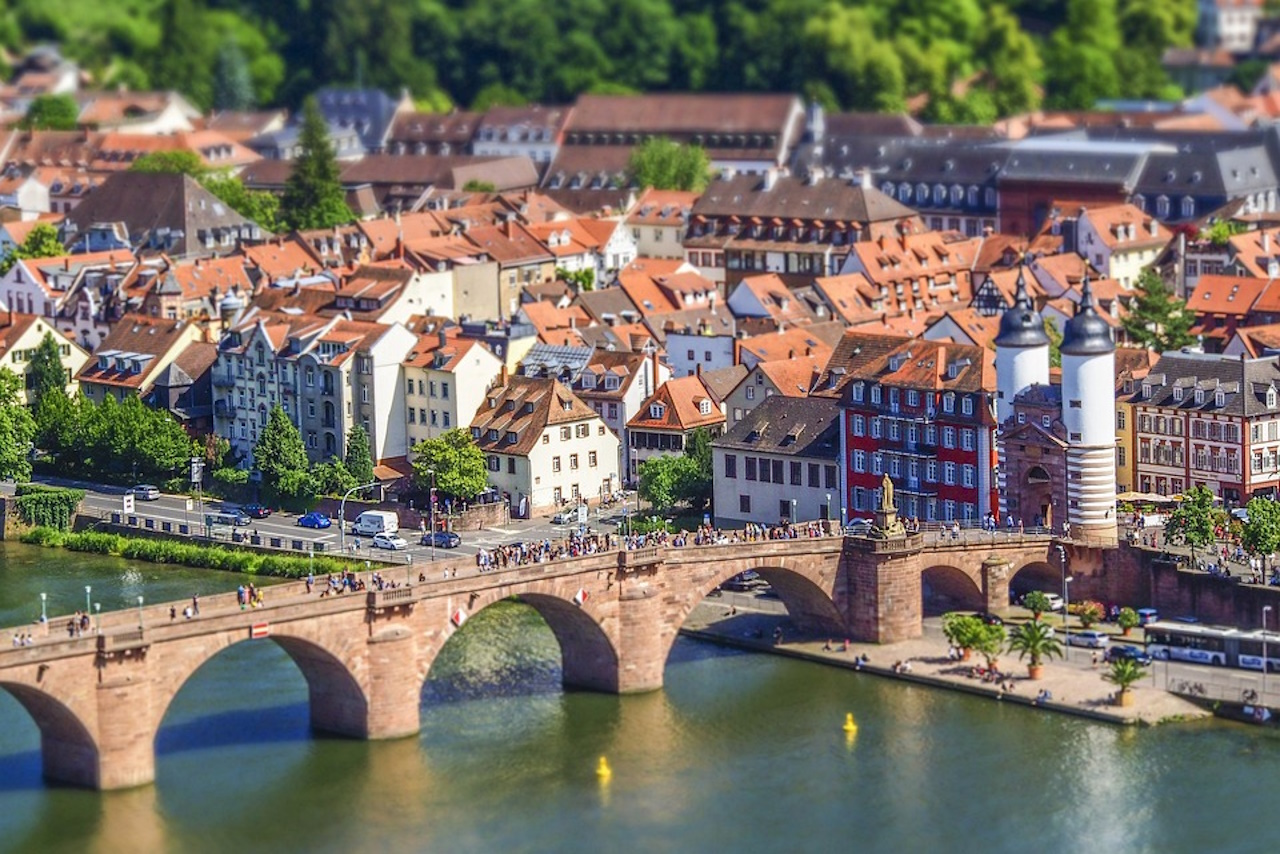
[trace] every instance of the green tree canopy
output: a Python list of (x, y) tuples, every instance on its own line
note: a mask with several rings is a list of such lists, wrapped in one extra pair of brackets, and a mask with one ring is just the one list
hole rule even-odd
[(23, 129), (38, 130), (75, 130), (78, 125), (79, 105), (71, 95), (61, 94), (57, 95), (39, 95), (33, 99), (20, 125)]
[(21, 404), (19, 393), (23, 382), (8, 368), (0, 368), (0, 479), (29, 480), (31, 474), (30, 451), (36, 435), (36, 424), (29, 410)]
[(628, 165), (628, 174), (631, 182), (640, 187), (652, 187), (664, 190), (700, 191), (706, 187), (710, 176), (710, 163), (704, 150), (698, 146), (680, 144), (665, 138), (656, 138), (644, 142), (632, 152)]
[(281, 231), (279, 216), (280, 200), (273, 192), (247, 190), (240, 178), (220, 173), (212, 173), (203, 178), (202, 185), (210, 192), (240, 214), (256, 223), (265, 230), (271, 232)]
[(1061, 656), (1063, 652), (1061, 644), (1047, 624), (1036, 619), (1020, 625), (1010, 636), (1008, 645), (1009, 651), (1017, 653), (1020, 659), (1026, 659), (1031, 667), (1039, 667), (1045, 659)]
[(6, 274), (18, 260), (54, 257), (59, 257), (66, 254), (66, 249), (60, 241), (56, 230), (48, 223), (38, 223), (30, 231), (22, 244), (8, 251), (0, 261), (0, 275)]
[(346, 437), (346, 453), (343, 461), (346, 470), (355, 481), (352, 486), (365, 484), (373, 482), (374, 476), (374, 465), (371, 454), (369, 435), (360, 424), (355, 424), (349, 430)]
[(1244, 524), (1241, 536), (1242, 545), (1246, 551), (1253, 555), (1265, 558), (1280, 550), (1280, 502), (1258, 497), (1250, 500), (1246, 506), (1248, 521)]
[(696, 476), (696, 463), (689, 457), (682, 454), (655, 456), (641, 462), (639, 466), (639, 496), (657, 508), (665, 510), (672, 507), (683, 498), (686, 483)]
[(318, 463), (312, 467), (311, 474), (315, 489), (318, 494), (334, 496), (343, 496), (348, 491), (366, 481), (360, 481), (349, 472), (344, 462), (335, 456), (326, 461)]
[(65, 397), (68, 380), (68, 370), (62, 365), (60, 347), (51, 333), (46, 332), (28, 364), (26, 375), (28, 401), (34, 408), (49, 395), (61, 395)]
[(416, 482), (421, 489), (429, 489), (432, 483), (431, 471), (434, 471), (434, 483), (440, 493), (463, 499), (472, 499), (489, 487), (484, 453), (465, 430), (455, 428), (436, 438), (422, 440), (413, 447), (412, 451)]
[(1214, 528), (1215, 517), (1214, 498), (1211, 492), (1203, 486), (1197, 486), (1183, 494), (1183, 499), (1168, 517), (1165, 526), (1165, 536), (1170, 542), (1184, 544), (1190, 547), (1192, 560), (1194, 561), (1196, 547), (1203, 548), (1213, 542), (1215, 533)]
[(176, 150), (151, 152), (136, 159), (130, 166), (130, 171), (148, 173), (178, 173), (190, 176), (198, 180), (202, 179), (209, 171), (198, 153), (190, 150), (180, 149)]
[(1159, 352), (1179, 349), (1195, 342), (1189, 331), (1194, 321), (1194, 313), (1187, 309), (1185, 302), (1178, 300), (1173, 292), (1153, 270), (1147, 269), (1142, 272), (1136, 284), (1136, 295), (1131, 304), (1129, 314), (1122, 319), (1122, 325), (1129, 338), (1140, 346)]
[(224, 41), (218, 48), (214, 73), (212, 97), (212, 105), (214, 109), (239, 111), (248, 110), (254, 106), (255, 98), (252, 78), (247, 60), (237, 41), (231, 39)]
[(254, 463), (262, 475), (263, 486), (269, 493), (288, 499), (296, 499), (304, 496), (312, 490), (309, 461), (301, 434), (281, 407), (277, 404), (269, 414), (267, 424), (260, 432), (258, 440), (254, 448)]
[(345, 203), (345, 194), (339, 180), (339, 172), (325, 121), (314, 99), (309, 97), (304, 105), (299, 138), (300, 151), (294, 162), (281, 202), (281, 219), (287, 227), (299, 230), (322, 229), (349, 222), (355, 217)]

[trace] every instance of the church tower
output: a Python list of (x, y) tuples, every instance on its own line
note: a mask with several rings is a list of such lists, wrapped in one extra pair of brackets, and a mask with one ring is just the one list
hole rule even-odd
[(1075, 315), (1066, 324), (1061, 345), (1062, 363), (1062, 420), (1067, 432), (1067, 514), (1073, 538), (1084, 538), (1101, 545), (1114, 545), (1117, 541), (1115, 435), (1115, 347), (1110, 326), (1095, 310), (1090, 282), (1086, 276)]
[[(997, 388), (996, 403), (997, 457), (1003, 463), (1006, 458), (1002, 437), (1007, 428), (1005, 421), (1013, 417), (1013, 404), (1016, 397), (1035, 384), (1049, 386), (1050, 342), (1045, 330), (1043, 318), (1035, 308), (1028, 294), (1022, 268), (1017, 277), (1014, 304), (1002, 314), (998, 334), (994, 340)], [(1007, 466), (1000, 465), (997, 482), (1000, 499), (1000, 522), (1009, 514), (1007, 484)]]

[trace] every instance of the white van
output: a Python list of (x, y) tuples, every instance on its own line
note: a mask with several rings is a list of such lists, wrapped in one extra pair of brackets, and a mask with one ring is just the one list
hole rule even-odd
[(361, 536), (370, 536), (381, 533), (386, 534), (396, 534), (399, 530), (398, 516), (393, 512), (371, 510), (362, 512), (353, 523), (352, 533)]

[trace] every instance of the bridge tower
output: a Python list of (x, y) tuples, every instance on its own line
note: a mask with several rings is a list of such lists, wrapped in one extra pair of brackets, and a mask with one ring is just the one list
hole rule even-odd
[(1061, 347), (1062, 361), (1062, 421), (1067, 431), (1067, 512), (1072, 538), (1081, 538), (1104, 546), (1117, 544), (1115, 434), (1115, 346), (1109, 324), (1096, 312), (1090, 283), (1086, 274), (1082, 287), (1081, 300), (1073, 317), (1066, 323)]
[(1049, 386), (1050, 342), (1045, 330), (1043, 318), (1035, 308), (1027, 292), (1023, 269), (1020, 268), (1017, 279), (1014, 304), (1002, 314), (998, 333), (995, 339), (997, 392), (996, 399), (997, 454), (1001, 464), (998, 478), (1000, 522), (1009, 514), (1007, 483), (1008, 468), (1004, 463), (1006, 454), (1001, 437), (1005, 432), (1005, 422), (1013, 417), (1013, 404), (1018, 395), (1035, 385)]

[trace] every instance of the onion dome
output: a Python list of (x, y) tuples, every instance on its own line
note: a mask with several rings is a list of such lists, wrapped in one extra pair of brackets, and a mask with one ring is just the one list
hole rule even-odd
[(997, 347), (1024, 348), (1048, 346), (1050, 342), (1045, 330), (1043, 318), (1035, 308), (1028, 294), (1022, 269), (1020, 269), (1017, 278), (1014, 305), (1003, 312), (1000, 320), (999, 331), (994, 341)]
[(1081, 355), (1100, 355), (1114, 352), (1115, 348), (1111, 326), (1096, 311), (1090, 282), (1086, 273), (1083, 283), (1081, 297), (1074, 316), (1066, 323), (1060, 350), (1062, 354)]

